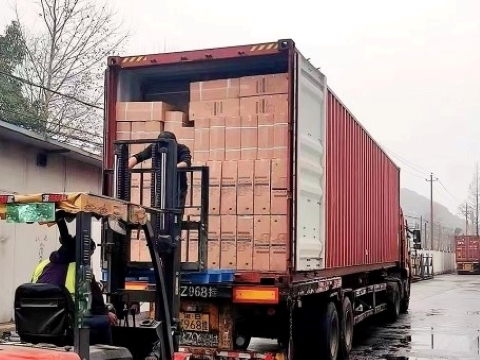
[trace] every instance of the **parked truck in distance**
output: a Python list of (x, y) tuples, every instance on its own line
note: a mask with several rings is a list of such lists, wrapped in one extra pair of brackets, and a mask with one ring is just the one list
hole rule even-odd
[(480, 236), (470, 235), (464, 235), (455, 237), (456, 257), (456, 266), (458, 274), (480, 274)]
[[(409, 308), (411, 273), (406, 226), (400, 206), (400, 170), (328, 86), (326, 76), (300, 53), (291, 39), (268, 43), (162, 54), (109, 58), (106, 79), (104, 161), (105, 173), (111, 173), (115, 162), (114, 144), (116, 140), (155, 139), (160, 131), (174, 131), (179, 142), (188, 145), (193, 152), (193, 165), (209, 168), (208, 198), (200, 196), (200, 179), (190, 179), (185, 216), (201, 223), (199, 230), (184, 228), (181, 245), (182, 280), (179, 291), (181, 302), (178, 316), (182, 328), (178, 347), (199, 359), (274, 359), (277, 353), (288, 353), (290, 359), (305, 360), (313, 354), (320, 359), (334, 360), (347, 358), (351, 350), (355, 325), (372, 315), (383, 313), (392, 321)], [(150, 264), (143, 264), (141, 235), (132, 236), (129, 268), (136, 268), (128, 276), (133, 277), (143, 265), (147, 273)], [(132, 201), (149, 205), (150, 198), (142, 194), (151, 184), (149, 178), (137, 178), (132, 183)], [(250, 338), (277, 339), (284, 349), (255, 351), (249, 346)], [(104, 194), (113, 195), (113, 179), (105, 176)], [(198, 210), (207, 203), (208, 213), (204, 224)], [(131, 153), (140, 152), (138, 145)]]

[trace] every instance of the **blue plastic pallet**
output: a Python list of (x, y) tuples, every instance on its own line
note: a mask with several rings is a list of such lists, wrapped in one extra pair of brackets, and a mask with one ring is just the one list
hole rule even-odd
[(190, 273), (182, 274), (182, 280), (190, 282), (193, 284), (207, 284), (224, 283), (233, 282), (234, 278), (235, 271), (231, 270), (222, 270), (210, 269), (200, 273), (196, 272), (197, 273)]

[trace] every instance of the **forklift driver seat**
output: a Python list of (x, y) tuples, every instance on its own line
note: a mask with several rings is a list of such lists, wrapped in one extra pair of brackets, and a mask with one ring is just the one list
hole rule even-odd
[(15, 305), (15, 317), (16, 331), (20, 337), (21, 341), (35, 344), (42, 343), (47, 343), (60, 346), (72, 345), (73, 341), (74, 309), (74, 304), (70, 294), (66, 288), (50, 284), (38, 283), (28, 283), (20, 285), (16, 290), (14, 303)]

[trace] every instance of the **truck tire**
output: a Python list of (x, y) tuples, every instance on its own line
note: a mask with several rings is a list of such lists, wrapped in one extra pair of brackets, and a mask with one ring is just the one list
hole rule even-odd
[(405, 313), (407, 312), (409, 307), (410, 293), (410, 287), (411, 285), (409, 280), (405, 280), (404, 291), (404, 295), (402, 299), (401, 304), (400, 313), (404, 314)]
[(353, 308), (350, 299), (346, 296), (343, 301), (342, 308), (341, 334), (340, 339), (340, 352), (339, 359), (343, 360), (349, 358), (350, 353), (352, 349), (353, 340), (354, 324), (354, 317)]
[(319, 358), (327, 360), (337, 360), (339, 354), (340, 346), (340, 335), (341, 327), (338, 313), (337, 308), (333, 302), (329, 302), (324, 311), (321, 317), (320, 322), (320, 354)]
[(386, 309), (387, 320), (392, 321), (392, 322), (397, 320), (400, 314), (401, 304), (401, 298), (399, 284), (396, 282), (391, 282), (386, 285), (391, 288), (390, 289), (388, 298), (387, 303), (387, 311)]

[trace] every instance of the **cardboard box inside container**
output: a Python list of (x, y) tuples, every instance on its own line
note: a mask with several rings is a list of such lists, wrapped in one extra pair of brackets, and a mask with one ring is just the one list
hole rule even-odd
[(194, 133), (195, 131), (195, 144), (194, 151), (199, 152), (209, 152), (210, 150), (210, 128), (195, 128)]
[(218, 269), (220, 266), (220, 227), (221, 225), (220, 220), (220, 216), (209, 215), (208, 240), (208, 268), (214, 269)]
[(248, 215), (253, 214), (254, 208), (253, 200), (254, 196), (253, 185), (254, 181), (254, 160), (239, 160), (238, 163), (237, 192), (237, 214), (242, 215)]
[(225, 118), (218, 118), (216, 119), (211, 119), (210, 134), (210, 159), (215, 160), (224, 160), (225, 156)]
[(221, 215), (221, 226), (220, 230), (221, 234), (220, 239), (220, 268), (225, 269), (235, 269), (237, 265), (236, 242), (236, 215)]
[(241, 146), (241, 119), (238, 115), (237, 117), (226, 118), (225, 141), (225, 160), (240, 160), (241, 151), (240, 153)]
[(271, 185), (272, 189), (288, 189), (288, 164), (287, 159), (273, 159), (271, 167)]
[(224, 79), (207, 81), (199, 82), (195, 82), (190, 84), (190, 102), (204, 101), (219, 100), (231, 98), (238, 98), (240, 89), (240, 78), (232, 78), (230, 79)]
[(163, 121), (165, 117), (165, 112), (173, 109), (172, 106), (163, 102), (118, 102), (116, 109), (116, 115), (117, 121), (129, 121), (133, 122), (144, 121), (150, 121), (154, 120), (159, 121)]
[(241, 159), (248, 159), (253, 160), (257, 158), (258, 140), (258, 117), (253, 115), (251, 116), (241, 116), (241, 123)]
[(224, 100), (212, 101), (208, 101), (190, 102), (189, 113), (189, 118), (191, 121), (195, 121), (198, 119), (203, 119), (217, 117), (231, 117), (240, 115), (240, 103), (239, 99), (226, 99)]
[[(193, 172), (193, 182), (190, 188), (189, 192), (191, 192), (191, 199), (192, 197), (191, 207), (185, 209), (185, 215), (200, 215), (201, 197), (201, 172)], [(195, 161), (192, 165), (195, 166), (202, 166), (206, 165), (206, 162)]]
[(240, 116), (248, 115), (271, 114), (288, 114), (288, 94), (279, 94), (277, 95), (255, 96), (240, 98)]
[(135, 239), (131, 239), (130, 246), (130, 261), (135, 262), (141, 261), (140, 260), (140, 246), (139, 242), (141, 241)]
[(130, 140), (131, 132), (131, 123), (129, 122), (117, 122), (116, 125), (117, 125), (116, 138), (118, 140)]
[(253, 249), (253, 270), (258, 271), (269, 271), (270, 269), (270, 245), (260, 245), (254, 244)]
[(237, 161), (224, 161), (222, 165), (221, 190), (220, 188), (220, 210), (222, 215), (236, 214), (237, 206), (236, 192), (237, 190), (237, 173), (238, 175)]
[(220, 215), (220, 190), (222, 171), (222, 161), (208, 161), (206, 166), (209, 166), (210, 179), (209, 194), (209, 209), (208, 214)]
[(273, 158), (274, 152), (274, 127), (273, 123), (268, 125), (258, 125), (258, 150), (257, 157), (260, 159), (269, 159)]
[(254, 245), (269, 245), (271, 240), (271, 215), (254, 215)]
[(270, 219), (270, 224), (271, 228), (270, 237), (271, 241), (269, 242), (273, 245), (288, 245), (288, 219), (286, 215), (273, 215)]
[(273, 215), (286, 215), (288, 212), (288, 194), (287, 190), (279, 189), (272, 189), (271, 192), (271, 206), (270, 213)]
[(272, 271), (284, 272), (287, 271), (287, 258), (288, 250), (286, 245), (272, 245), (270, 248), (270, 261), (269, 270)]
[(252, 270), (253, 266), (253, 251), (254, 223), (254, 217), (249, 215), (243, 216), (237, 216), (237, 270)]
[[(198, 244), (199, 240), (198, 235), (198, 231), (194, 230), (189, 230), (188, 233), (187, 248), (188, 246), (187, 255), (187, 261), (190, 262), (197, 262), (199, 257), (198, 256), (198, 250), (199, 252)], [(198, 218), (195, 217), (193, 220), (198, 221)]]
[(255, 161), (254, 176), (254, 214), (270, 214), (271, 202), (271, 163), (269, 159), (264, 159)]
[(288, 93), (289, 80), (288, 73), (280, 73), (278, 74), (263, 75), (253, 76), (248, 76), (240, 78), (240, 97), (246, 97), (251, 96), (262, 95), (281, 94)]

